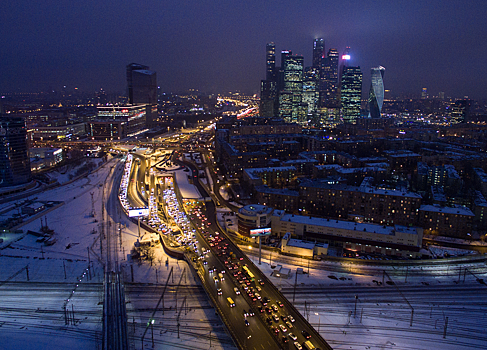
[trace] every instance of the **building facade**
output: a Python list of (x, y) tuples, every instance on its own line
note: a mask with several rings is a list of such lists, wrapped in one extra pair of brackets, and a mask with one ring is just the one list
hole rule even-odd
[(355, 67), (351, 66), (344, 66), (341, 78), (341, 83), (340, 98), (343, 121), (347, 123), (355, 123), (356, 120), (360, 118), (361, 112), (362, 77), (362, 73), (359, 66)]
[(6, 187), (20, 185), (31, 181), (31, 170), (28, 146), (27, 132), (24, 119), (20, 117), (10, 117), (0, 116), (0, 187)]
[(379, 67), (371, 69), (371, 84), (370, 88), (368, 101), (369, 113), (369, 118), (380, 118), (383, 105), (384, 97), (384, 86), (383, 79), (385, 71), (385, 67), (380, 66)]

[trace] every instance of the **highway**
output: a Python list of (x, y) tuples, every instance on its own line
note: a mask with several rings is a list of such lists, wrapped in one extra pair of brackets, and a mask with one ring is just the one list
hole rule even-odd
[[(289, 337), (289, 333), (293, 333), (297, 341), (301, 344), (308, 340), (302, 333), (303, 331), (308, 333), (315, 347), (322, 349), (332, 349), (326, 342), (301, 315), (295, 308), (260, 271), (252, 262), (218, 227), (216, 220), (216, 209), (213, 201), (206, 201), (206, 216), (211, 224), (208, 231), (216, 236), (226, 237), (218, 245), (228, 243), (227, 250), (229, 253), (219, 253), (222, 255), (217, 257), (218, 264), (217, 269), (221, 268), (225, 266), (222, 262), (229, 257), (232, 251), (238, 260), (239, 270), (242, 271), (243, 265), (247, 265), (249, 270), (255, 277), (255, 282), (251, 282), (251, 286), (255, 288), (258, 286), (263, 290), (259, 293), (262, 298), (266, 297), (270, 299), (269, 305), (276, 305), (277, 311), (268, 312), (260, 300), (252, 301), (240, 287), (240, 283), (232, 276), (231, 277), (233, 283), (231, 289), (238, 285), (242, 294), (247, 301), (245, 307), (250, 307), (255, 314), (254, 318), (259, 318), (264, 326), (263, 330), (259, 324), (258, 330), (259, 337), (263, 335), (265, 331), (271, 333), (276, 343), (282, 348), (288, 348), (294, 341)], [(191, 171), (193, 179), (197, 179), (198, 170), (193, 164), (180, 162), (175, 160), (175, 162), (188, 167)], [(208, 193), (198, 181), (194, 182), (203, 197), (209, 197)], [(281, 317), (291, 315), (295, 322), (290, 322), (293, 327), (289, 329), (289, 327)], [(268, 323), (267, 319), (272, 318), (275, 314), (278, 321), (273, 320)], [(226, 275), (232, 275), (230, 270), (226, 269)], [(203, 237), (206, 244), (208, 244), (208, 237)], [(239, 322), (234, 318), (234, 323), (238, 326)], [(257, 280), (261, 280), (263, 284), (258, 284)], [(226, 292), (231, 292), (230, 288), (226, 288)], [(264, 312), (259, 309), (259, 305), (263, 308)], [(212, 291), (216, 293), (216, 285)], [(287, 331), (280, 328), (281, 324)], [(226, 293), (222, 294), (226, 299)], [(209, 261), (207, 266), (211, 266)], [(278, 305), (282, 303), (282, 308)], [(192, 220), (198, 220), (193, 217)]]

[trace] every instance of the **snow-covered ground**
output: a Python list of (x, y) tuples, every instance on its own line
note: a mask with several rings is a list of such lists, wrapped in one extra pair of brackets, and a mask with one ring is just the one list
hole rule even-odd
[[(487, 301), (485, 286), (476, 282), (477, 277), (487, 279), (485, 264), (466, 264), (461, 266), (431, 265), (412, 267), (386, 267), (378, 267), (339, 262), (322, 262), (310, 268), (309, 273), (296, 275), (296, 266), (308, 271), (307, 260), (281, 256), (266, 251), (259, 266), (255, 248), (241, 247), (290, 301), (295, 297), (295, 305), (334, 349), (448, 349), (486, 349)], [(103, 187), (111, 168), (120, 160), (114, 159), (92, 173), (64, 186), (34, 195), (43, 201), (64, 201), (64, 205), (46, 214), (47, 224), (54, 231), (55, 245), (45, 246), (32, 235), (13, 235), (9, 247), (2, 249), (7, 243), (0, 246), (0, 282), (0, 292), (0, 328), (2, 332), (1, 349), (100, 349), (102, 331), (103, 271), (98, 259), (100, 254), (98, 217), (101, 211)], [(155, 315), (156, 322), (144, 337), (144, 348), (151, 348), (153, 330), (155, 349), (191, 348), (196, 349), (233, 349), (234, 345), (198, 283), (188, 271), (188, 265), (169, 256), (157, 244), (153, 265), (146, 261), (132, 261), (128, 255), (138, 237), (137, 226), (122, 215), (122, 268), (126, 283), (127, 310), (132, 349), (140, 349), (147, 322), (158, 302), (171, 270), (173, 271), (164, 300), (164, 312), (159, 308)], [(179, 169), (176, 176), (178, 185), (185, 197), (201, 196), (187, 180), (187, 173)], [(273, 276), (270, 263), (291, 269), (291, 276), (285, 280)], [(22, 230), (40, 231), (41, 219), (22, 226)], [(93, 195), (96, 217), (91, 217)], [(386, 284), (390, 276), (397, 287)], [(415, 310), (411, 327), (411, 306)], [(292, 292), (297, 281), (296, 295)], [(9, 208), (6, 202), (1, 208)], [(178, 314), (180, 326), (178, 338)]]
[(189, 183), (188, 176), (189, 175), (190, 177), (191, 173), (192, 172), (186, 172), (182, 169), (181, 169), (174, 172), (175, 174), (175, 181), (177, 182), (181, 195), (183, 198), (192, 199), (197, 199), (201, 198), (201, 195), (195, 186)]

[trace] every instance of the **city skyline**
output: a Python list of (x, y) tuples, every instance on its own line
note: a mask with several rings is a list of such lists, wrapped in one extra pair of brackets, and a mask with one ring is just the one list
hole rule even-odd
[[(265, 52), (262, 48), (269, 42), (276, 43), (276, 53), (286, 49), (304, 57), (304, 66), (312, 66), (313, 53), (312, 44), (315, 39), (324, 38), (324, 52), (335, 47), (341, 55), (347, 46), (351, 47), (351, 65), (360, 66), (364, 72), (381, 65), (388, 69), (384, 87), (393, 94), (419, 94), (425, 86), (432, 97), (443, 90), (446, 96), (461, 98), (465, 96), (476, 99), (485, 98), (487, 69), (482, 61), (487, 54), (487, 44), (479, 40), (486, 27), (480, 9), (487, 6), (479, 0), (467, 7), (457, 0), (410, 4), (393, 4), (383, 1), (373, 5), (351, 0), (339, 8), (316, 1), (309, 2), (306, 7), (292, 1), (264, 4), (251, 1), (244, 4), (230, 1), (220, 5), (212, 2), (192, 2), (163, 4), (153, 1), (135, 6), (128, 0), (112, 5), (88, 1), (66, 5), (54, 0), (45, 5), (26, 0), (21, 2), (8, 1), (0, 15), (2, 32), (2, 59), (0, 92), (24, 92), (77, 87), (84, 91), (104, 90), (125, 92), (124, 72), (128, 62), (142, 62), (155, 71), (162, 91), (182, 91), (192, 88), (207, 92), (239, 91), (258, 94), (260, 81), (265, 75)], [(370, 86), (370, 74), (364, 74), (364, 86)], [(276, 66), (281, 65), (278, 57)]]

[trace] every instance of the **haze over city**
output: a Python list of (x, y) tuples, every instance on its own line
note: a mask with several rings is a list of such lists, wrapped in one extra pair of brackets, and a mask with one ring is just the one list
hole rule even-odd
[(141, 2), (126, 0), (108, 3), (90, 0), (81, 2), (6, 0), (0, 14), (1, 42), (0, 92), (24, 92), (77, 87), (86, 92), (102, 88), (109, 91), (125, 91), (124, 71), (127, 62), (143, 62), (158, 72), (158, 83), (162, 91), (182, 91), (193, 88), (208, 92), (239, 91), (259, 94), (259, 80), (264, 78), (265, 43), (276, 42), (276, 52), (288, 49), (305, 57), (305, 66), (311, 65), (312, 40), (320, 37), (325, 39), (325, 50), (336, 48), (340, 52), (350, 45), (353, 65), (360, 66), (364, 73), (364, 87), (370, 83), (370, 67), (386, 66), (385, 86), (393, 95), (418, 94), (424, 86), (433, 94), (444, 91), (446, 96), (456, 97), (485, 98), (487, 69), (484, 61), (487, 54), (487, 42), (481, 39), (486, 33), (485, 15), (486, 1), (469, 1), (467, 6), (460, 0), (419, 2), (361, 1), (323, 2), (273, 1), (147, 1)]

